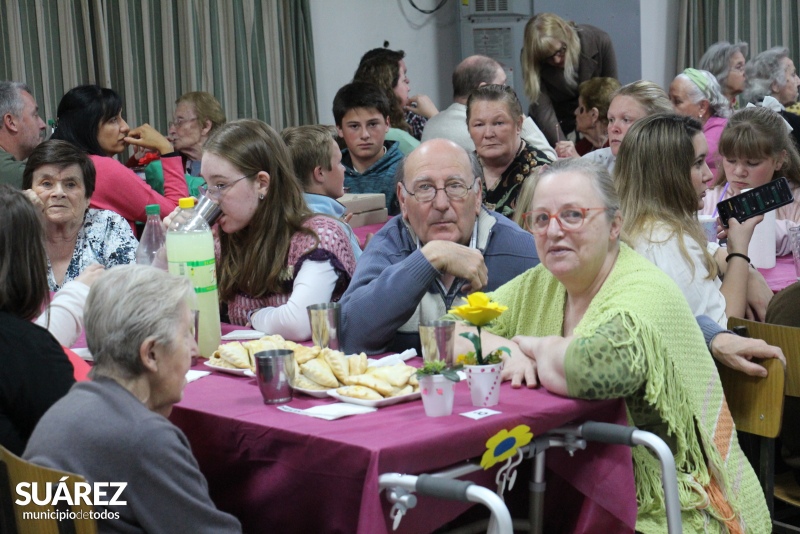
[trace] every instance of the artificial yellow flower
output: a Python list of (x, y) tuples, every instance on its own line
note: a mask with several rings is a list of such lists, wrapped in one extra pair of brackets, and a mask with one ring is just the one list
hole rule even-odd
[(449, 312), (457, 316), (475, 326), (481, 327), (492, 321), (509, 308), (490, 300), (486, 294), (482, 292), (476, 292), (466, 296), (467, 304), (452, 308)]
[(498, 463), (507, 460), (516, 454), (518, 448), (528, 445), (534, 436), (527, 425), (519, 425), (510, 431), (503, 429), (489, 439), (486, 443), (487, 451), (483, 454), (480, 465), (486, 470)]

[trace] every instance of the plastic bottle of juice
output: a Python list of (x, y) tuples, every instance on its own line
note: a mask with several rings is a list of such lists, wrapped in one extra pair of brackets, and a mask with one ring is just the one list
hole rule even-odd
[(174, 219), (166, 235), (167, 260), (170, 273), (186, 277), (191, 280), (196, 294), (198, 314), (197, 342), (201, 356), (208, 358), (219, 347), (221, 333), (213, 238), (210, 228), (202, 217), (194, 217), (194, 198), (184, 198), (179, 200), (180, 211)]
[(165, 235), (160, 216), (160, 206), (157, 204), (146, 205), (147, 221), (138, 247), (136, 253), (136, 263), (143, 265), (152, 265), (166, 270), (166, 265), (163, 258), (159, 262), (159, 256), (164, 254), (163, 248), (165, 243)]

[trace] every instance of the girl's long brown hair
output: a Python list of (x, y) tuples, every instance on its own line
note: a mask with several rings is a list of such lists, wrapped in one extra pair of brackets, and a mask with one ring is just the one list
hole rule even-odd
[(204, 150), (227, 160), (250, 180), (256, 180), (257, 172), (266, 171), (270, 177), (268, 192), (260, 202), (252, 219), (246, 227), (231, 234), (219, 233), (221, 249), (218, 270), (218, 287), (221, 300), (231, 300), (239, 291), (255, 298), (262, 298), (270, 294), (282, 292), (286, 276), (284, 271), (292, 237), (296, 232), (303, 232), (319, 240), (315, 233), (302, 225), (312, 214), (305, 204), (300, 184), (294, 175), (288, 150), (278, 134), (269, 125), (257, 120), (245, 119), (227, 123), (219, 128), (206, 143)]

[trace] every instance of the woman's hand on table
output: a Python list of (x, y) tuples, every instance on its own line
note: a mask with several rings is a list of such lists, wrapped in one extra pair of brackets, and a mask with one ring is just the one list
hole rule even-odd
[(128, 136), (125, 137), (125, 142), (135, 146), (158, 151), (161, 155), (168, 154), (174, 151), (173, 145), (169, 141), (169, 140), (149, 124), (145, 123), (129, 132)]
[(564, 370), (564, 363), (567, 348), (572, 341), (573, 336), (566, 337), (556, 336), (537, 337), (527, 336), (516, 336), (511, 340), (516, 343), (523, 354), (533, 361), (538, 380), (548, 391), (562, 395), (567, 395), (567, 388)]
[(504, 364), (501, 376), (503, 381), (510, 380), (512, 388), (521, 388), (523, 381), (531, 389), (536, 388), (538, 385), (536, 370), (536, 364), (534, 360), (524, 355), (514, 355), (510, 356), (504, 355)]

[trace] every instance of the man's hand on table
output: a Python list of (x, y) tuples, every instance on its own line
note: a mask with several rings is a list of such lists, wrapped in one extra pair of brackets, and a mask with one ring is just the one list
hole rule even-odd
[(477, 291), (486, 286), (488, 279), (488, 270), (485, 264), (483, 256), (480, 251), (450, 241), (434, 240), (423, 246), (421, 251), (426, 258), (439, 272), (448, 274), (465, 280), (469, 287), (470, 291)]

